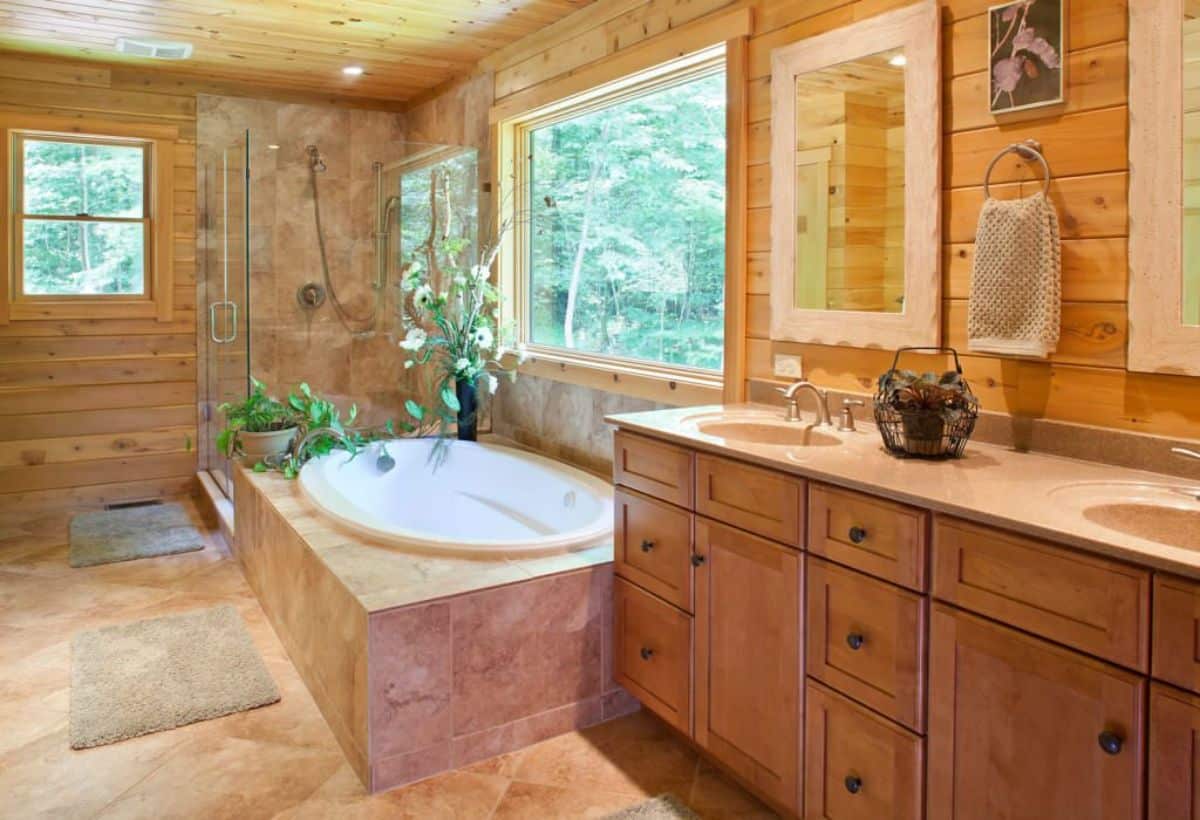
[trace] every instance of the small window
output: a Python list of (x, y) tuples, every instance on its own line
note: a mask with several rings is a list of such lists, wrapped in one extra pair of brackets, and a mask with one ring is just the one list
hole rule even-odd
[(142, 296), (148, 293), (150, 230), (149, 184), (149, 148), (145, 142), (89, 137), (35, 136), (17, 133), (14, 137), (14, 238), (17, 297)]
[(668, 380), (681, 372), (698, 372), (699, 377), (719, 382), (724, 346), (726, 183), (726, 88), (724, 55), (681, 69), (666, 69), (636, 83), (620, 83), (610, 92), (590, 92), (584, 97), (520, 119), (512, 126), (516, 184), (523, 195), (527, 217), (516, 221), (515, 265), (516, 320), (534, 356), (550, 354), (620, 371), (624, 362)]

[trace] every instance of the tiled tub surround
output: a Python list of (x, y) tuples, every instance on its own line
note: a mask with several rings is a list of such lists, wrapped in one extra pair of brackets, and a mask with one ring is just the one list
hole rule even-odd
[[(822, 433), (842, 440), (838, 446), (782, 447), (719, 438), (699, 432), (691, 419), (701, 416), (765, 413), (781, 418), (779, 407), (748, 404), (683, 408), (610, 416), (608, 420), (619, 428), (701, 450), (723, 454), (785, 472), (1041, 538), (1063, 544), (1200, 579), (1200, 551), (1166, 545), (1114, 531), (1089, 520), (1069, 506), (1056, 500), (1055, 490), (1080, 483), (1189, 484), (1169, 475), (1033, 452), (1022, 452), (990, 444), (971, 441), (961, 459), (942, 461), (896, 458), (885, 451), (875, 427), (861, 424), (856, 432), (844, 433), (822, 427)], [(1160, 454), (1164, 463), (1173, 457), (1165, 450)]]
[(312, 508), (294, 484), (278, 476), (236, 470), (237, 533), (234, 550), (250, 583), (280, 638), (359, 777), (371, 791), (379, 791), (526, 746), (551, 736), (635, 710), (636, 704), (611, 680), (611, 541), (579, 552), (534, 559), (480, 561), (415, 555), (375, 545), (335, 525)]

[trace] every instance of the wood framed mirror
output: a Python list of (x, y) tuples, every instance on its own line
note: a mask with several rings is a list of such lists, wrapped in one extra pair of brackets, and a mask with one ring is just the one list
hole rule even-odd
[(1128, 368), (1132, 371), (1200, 375), (1200, 0), (1131, 0), (1129, 46), (1130, 83), (1129, 306)]
[(935, 0), (921, 2), (772, 51), (771, 256), (771, 339), (819, 344), (890, 348), (940, 344), (941, 314), (941, 85), (939, 11)]

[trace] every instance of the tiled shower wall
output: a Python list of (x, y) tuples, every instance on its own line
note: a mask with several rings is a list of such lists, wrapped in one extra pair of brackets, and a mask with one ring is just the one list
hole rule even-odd
[[(246, 129), (250, 130), (250, 359), (251, 373), (281, 396), (301, 382), (344, 405), (357, 402), (368, 424), (399, 416), (409, 389), (401, 357), (388, 339), (384, 323), (389, 313), (383, 309), (375, 335), (355, 334), (340, 321), (329, 298), (317, 310), (302, 309), (296, 294), (306, 282), (325, 286), (314, 223), (313, 196), (306, 145), (318, 145), (328, 169), (318, 176), (321, 210), (331, 279), (341, 302), (354, 317), (369, 317), (376, 297), (369, 284), (375, 279), (375, 176), (372, 163), (398, 160), (404, 148), (404, 122), (400, 114), (202, 95), (197, 100), (198, 166), (201, 171)], [(199, 278), (220, 261), (217, 247), (203, 248)], [(368, 328), (370, 323), (350, 321), (355, 328)]]

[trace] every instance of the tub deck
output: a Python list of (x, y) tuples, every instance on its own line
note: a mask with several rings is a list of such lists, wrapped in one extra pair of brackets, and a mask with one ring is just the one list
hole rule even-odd
[(637, 704), (612, 681), (611, 615), (612, 537), (576, 552), (542, 557), (482, 560), (408, 553), (370, 541), (318, 512), (304, 497), (296, 482), (239, 468), (234, 475), (236, 516), (235, 554), (271, 622), (359, 777), (371, 791), (380, 791), (522, 747), (551, 736), (630, 712)]

